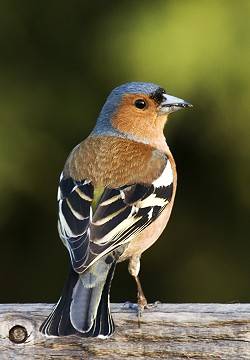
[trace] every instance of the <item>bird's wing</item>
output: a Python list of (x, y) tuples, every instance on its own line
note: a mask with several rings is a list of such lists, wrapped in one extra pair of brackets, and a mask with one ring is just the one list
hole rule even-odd
[(95, 191), (93, 184), (89, 180), (76, 181), (71, 178), (64, 178), (63, 173), (60, 181), (58, 194), (59, 210), (59, 233), (70, 254), (72, 266), (76, 272), (81, 273), (101, 257), (122, 245), (127, 243), (133, 238), (139, 234), (151, 223), (158, 217), (170, 201), (173, 193), (173, 175), (171, 166), (168, 159), (166, 165), (160, 177), (150, 184), (139, 184), (127, 185), (117, 188), (103, 188), (100, 196), (100, 189), (98, 189), (99, 196), (99, 200), (96, 205), (94, 197)]

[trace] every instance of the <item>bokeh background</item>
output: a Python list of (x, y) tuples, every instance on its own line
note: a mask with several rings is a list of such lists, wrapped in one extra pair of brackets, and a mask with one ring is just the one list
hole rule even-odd
[[(0, 302), (55, 302), (60, 294), (68, 268), (68, 254), (57, 236), (57, 209), (56, 198), (58, 178), (70, 149), (88, 135), (107, 95), (113, 87), (127, 81), (151, 81), (162, 85), (169, 93), (190, 101), (196, 106), (192, 111), (181, 111), (172, 115), (165, 132), (177, 162), (179, 177), (178, 191), (172, 218), (163, 236), (142, 258), (141, 277), (148, 299), (169, 302), (233, 302), (250, 300), (249, 278), (250, 175), (250, 48), (249, 44), (250, 24), (250, 1), (181, 1), (74, 1), (57, 0), (29, 1), (1, 0), (0, 5), (0, 212), (1, 251), (0, 272), (1, 283)], [(112, 289), (111, 300), (119, 302), (136, 299), (135, 285), (127, 272), (127, 264), (120, 264), (117, 270)]]

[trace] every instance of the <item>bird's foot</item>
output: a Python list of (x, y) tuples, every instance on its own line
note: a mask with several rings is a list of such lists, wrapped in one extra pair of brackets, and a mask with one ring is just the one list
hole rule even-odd
[[(138, 303), (133, 303), (129, 301), (127, 301), (121, 306), (125, 309), (135, 310), (138, 311)], [(158, 301), (153, 302), (155, 303), (149, 303), (148, 305), (148, 303), (144, 305), (143, 309), (151, 309), (156, 307), (162, 302)]]
[(151, 309), (157, 307), (160, 302), (161, 301), (156, 301), (153, 303), (148, 303), (145, 297), (146, 296), (138, 296), (138, 306), (137, 310), (138, 324), (139, 329), (141, 326), (141, 322), (142, 314), (145, 309)]
[(148, 304), (145, 298), (140, 298), (137, 303), (133, 303), (129, 301), (127, 301), (123, 304), (123, 308), (127, 310), (132, 310), (136, 312), (137, 314), (138, 324), (139, 329), (141, 326), (140, 319), (141, 321), (142, 314), (145, 308), (146, 309), (151, 308), (151, 304)]
[(145, 297), (142, 297), (138, 298), (138, 303), (133, 303), (129, 301), (127, 301), (123, 304), (123, 308), (128, 310), (132, 310), (136, 312), (137, 313), (138, 325), (139, 329), (141, 326), (141, 322), (142, 314), (145, 309), (151, 309), (157, 307), (160, 302), (161, 301), (156, 301), (153, 303), (148, 303)]
[(160, 303), (161, 305), (161, 302), (157, 300), (157, 301), (154, 302), (146, 305), (148, 306), (145, 308), (149, 309), (156, 308)]
[(137, 306), (138, 304), (137, 312), (138, 328), (141, 328), (141, 322), (142, 314), (146, 308), (147, 310), (148, 308), (148, 304), (146, 299), (145, 297), (143, 298), (138, 298), (138, 302)]

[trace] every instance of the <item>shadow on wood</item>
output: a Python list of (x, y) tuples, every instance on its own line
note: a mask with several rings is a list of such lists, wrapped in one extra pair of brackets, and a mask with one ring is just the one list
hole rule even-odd
[(125, 308), (120, 304), (112, 304), (112, 311), (116, 327), (116, 332), (111, 338), (104, 340), (99, 339), (81, 338), (75, 336), (47, 338), (39, 333), (39, 327), (52, 308), (51, 304), (7, 304), (0, 306), (0, 360), (58, 359), (62, 360), (81, 359), (95, 360), (100, 359), (141, 359), (145, 360), (154, 359), (250, 359), (250, 304), (160, 304), (156, 307), (144, 312), (141, 323), (141, 328), (138, 328), (136, 312)]

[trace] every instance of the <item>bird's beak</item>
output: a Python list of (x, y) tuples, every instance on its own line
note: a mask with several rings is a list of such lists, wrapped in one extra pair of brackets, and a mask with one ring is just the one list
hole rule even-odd
[(161, 113), (168, 114), (179, 110), (182, 108), (190, 108), (194, 106), (188, 102), (184, 100), (167, 94), (163, 94), (163, 98), (164, 98), (160, 105), (159, 109)]

